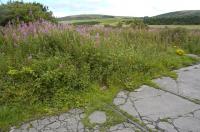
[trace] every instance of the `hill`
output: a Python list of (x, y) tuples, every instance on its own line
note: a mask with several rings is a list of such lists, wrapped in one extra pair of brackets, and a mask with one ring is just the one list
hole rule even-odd
[[(147, 17), (141, 18), (139, 19), (143, 19), (145, 24), (154, 25), (200, 25), (200, 10), (186, 10), (182, 11), (179, 11), (167, 13), (151, 17)], [(64, 21), (68, 23), (79, 23), (77, 24), (93, 23), (97, 24), (99, 23), (108, 24), (112, 24), (125, 19), (133, 19), (137, 17), (133, 17), (115, 16), (108, 15), (92, 14), (84, 14), (82, 15), (78, 15), (68, 16), (60, 18), (57, 19), (60, 21)]]
[(144, 19), (144, 23), (151, 25), (200, 25), (200, 10), (186, 10), (182, 11), (179, 11), (167, 13), (151, 17), (145, 17)]
[(69, 16), (58, 18), (58, 20), (63, 21), (68, 21), (77, 20), (81, 20), (96, 19), (102, 19), (115, 18), (115, 16), (107, 15), (93, 14), (84, 14), (82, 15), (75, 15)]
[(178, 18), (193, 17), (200, 17), (200, 10), (186, 10), (182, 11), (179, 11), (167, 13), (155, 16), (153, 17), (160, 18)]

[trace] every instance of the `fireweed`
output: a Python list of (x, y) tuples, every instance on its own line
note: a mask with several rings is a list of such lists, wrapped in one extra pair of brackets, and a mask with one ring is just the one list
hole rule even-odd
[(3, 32), (5, 39), (11, 39), (16, 42), (21, 41), (19, 40), (24, 40), (31, 36), (32, 37), (36, 37), (41, 34), (48, 34), (49, 32), (56, 31), (62, 31), (67, 30), (71, 28), (71, 26), (66, 24), (54, 24), (47, 21), (39, 21), (35, 22), (29, 22), (28, 24), (22, 23), (17, 26), (7, 25), (3, 30)]

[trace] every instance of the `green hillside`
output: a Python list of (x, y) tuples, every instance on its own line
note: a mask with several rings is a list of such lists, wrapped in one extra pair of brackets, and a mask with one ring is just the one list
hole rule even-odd
[(200, 10), (185, 10), (183, 11), (179, 11), (167, 13), (155, 16), (157, 18), (176, 18), (191, 17), (200, 17)]
[(84, 14), (82, 15), (75, 15), (69, 16), (58, 18), (58, 20), (63, 21), (68, 21), (77, 20), (81, 20), (96, 19), (102, 19), (115, 18), (114, 16), (106, 15), (92, 14)]
[(151, 25), (200, 25), (200, 10), (187, 10), (183, 11), (180, 11), (172, 12), (164, 14), (159, 15), (152, 17), (145, 17), (144, 20), (145, 23)]

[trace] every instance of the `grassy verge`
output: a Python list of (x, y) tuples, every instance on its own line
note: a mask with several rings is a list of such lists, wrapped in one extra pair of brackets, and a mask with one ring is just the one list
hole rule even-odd
[[(41, 23), (37, 22), (27, 25), (22, 25), (18, 27), (11, 26), (3, 29), (3, 34), (0, 34), (0, 113), (0, 126), (1, 130), (6, 130), (11, 126), (19, 124), (25, 121), (47, 115), (52, 115), (61, 112), (65, 112), (70, 109), (75, 108), (84, 108), (87, 115), (94, 110), (99, 109), (106, 110), (110, 118), (107, 125), (122, 121), (116, 116), (111, 114), (111, 111), (107, 110), (101, 102), (108, 104), (112, 103), (114, 97), (121, 89), (133, 90), (143, 84), (147, 84), (152, 85), (151, 80), (160, 76), (166, 75), (175, 77), (174, 73), (170, 72), (171, 70), (194, 63), (196, 60), (183, 55), (176, 55), (176, 49), (183, 48), (186, 52), (200, 54), (200, 41), (198, 33), (180, 29), (171, 30), (167, 29), (159, 31), (136, 30), (125, 28), (114, 28), (87, 27), (83, 26), (77, 27), (68, 26), (62, 24), (56, 25), (46, 22)], [(86, 119), (85, 124), (88, 124)]]
[(166, 28), (164, 27), (173, 28), (184, 28), (192, 30), (199, 30), (200, 29), (200, 25), (149, 25), (150, 28)]

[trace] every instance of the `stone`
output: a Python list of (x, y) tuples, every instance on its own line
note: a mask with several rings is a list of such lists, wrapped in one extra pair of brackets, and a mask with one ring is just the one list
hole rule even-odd
[(167, 122), (159, 122), (158, 125), (159, 128), (167, 132), (177, 132), (175, 128), (173, 127), (175, 126), (173, 126)]
[(130, 92), (129, 97), (130, 98), (132, 98), (130, 99), (134, 101), (137, 100), (144, 99), (145, 98), (154, 97), (155, 96), (156, 97), (161, 95), (162, 93), (163, 95), (163, 91), (158, 90), (148, 86), (144, 85), (140, 87), (138, 92)]
[[(134, 97), (132, 96), (128, 98), (127, 102), (123, 105), (119, 106), (120, 109), (135, 117), (138, 117), (139, 113), (142, 116), (148, 117), (154, 121), (158, 120), (160, 118), (165, 118), (169, 117), (178, 116), (179, 114), (183, 114), (188, 113), (197, 109), (200, 108), (200, 106), (193, 103), (189, 101), (183, 99), (179, 97), (172, 94), (155, 89), (152, 88), (147, 86), (143, 86), (141, 91), (134, 94)], [(134, 98), (135, 101), (130, 101), (130, 99)]]
[(53, 123), (48, 125), (49, 126), (45, 126), (51, 129), (56, 129), (60, 127), (60, 123), (61, 122), (57, 121)]
[(84, 112), (80, 109), (73, 109), (68, 112), (75, 115), (80, 114)]
[(120, 130), (125, 128), (123, 124), (118, 124), (116, 125), (111, 127), (109, 130), (112, 131)]
[(62, 121), (68, 118), (69, 116), (69, 114), (65, 113), (63, 114), (61, 114), (58, 119), (61, 121)]
[(68, 132), (68, 129), (66, 128), (59, 128), (54, 131), (58, 132)]
[(194, 113), (194, 117), (200, 120), (200, 110), (196, 111)]
[(66, 113), (64, 113), (58, 116), (54, 116), (48, 117), (38, 120), (32, 121), (29, 123), (24, 124), (18, 129), (17, 130), (14, 126), (10, 131), (11, 132), (39, 132), (37, 131), (46, 132), (73, 132), (77, 131), (79, 132), (83, 132), (85, 128), (84, 129), (84, 125), (81, 122), (81, 117), (80, 119), (81, 114), (83, 116), (84, 114), (82, 110), (78, 109), (73, 109)]
[(35, 128), (39, 127), (37, 126), (39, 125), (37, 120), (30, 122), (31, 126)]
[(106, 122), (106, 116), (105, 112), (100, 111), (96, 111), (92, 113), (89, 117), (90, 123), (91, 123), (94, 124), (92, 123), (102, 124)]
[[(161, 130), (176, 132), (178, 128), (183, 131), (187, 131), (191, 130), (196, 131), (200, 131), (199, 128), (199, 124), (198, 126), (200, 120), (197, 120), (199, 115), (198, 111), (200, 110), (200, 105), (194, 103), (188, 100), (174, 94), (157, 89), (144, 85), (143, 85), (136, 91), (130, 92), (126, 95), (128, 95), (126, 103), (125, 103), (121, 105), (117, 105), (117, 107), (123, 111), (127, 112), (130, 115), (137, 118), (142, 120), (147, 126), (153, 130), (154, 130), (158, 128)], [(183, 116), (185, 116), (184, 118), (186, 121), (186, 118), (192, 118), (186, 123), (184, 123), (184, 126), (180, 125), (182, 120), (181, 121), (177, 120), (175, 120), (176, 128), (172, 125), (174, 119), (178, 119)], [(171, 123), (165, 122), (160, 122), (159, 123), (160, 119), (169, 119)], [(193, 129), (190, 129), (190, 123), (193, 123), (194, 126)], [(168, 78), (167, 77), (168, 81), (172, 81), (173, 83), (177, 82), (169, 78)], [(192, 114), (189, 113), (193, 113), (194, 111), (194, 116), (196, 115), (196, 118), (195, 116), (194, 118)], [(133, 131), (136, 128), (132, 128)], [(167, 86), (167, 82), (165, 85)], [(172, 86), (176, 84), (171, 85)]]
[(48, 118), (44, 118), (46, 119), (38, 120), (38, 125), (40, 125), (42, 127), (51, 123), (52, 123)]
[(150, 124), (148, 124), (147, 127), (151, 129), (155, 129), (155, 126)]
[(191, 99), (195, 99), (200, 100), (200, 82), (199, 84), (200, 80), (200, 68), (196, 68), (198, 69), (191, 69), (187, 71), (183, 71), (179, 70), (178, 73), (178, 79), (177, 79), (179, 87), (180, 93), (182, 95)]
[(127, 122), (122, 123), (124, 124), (125, 128), (132, 128), (133, 130), (136, 129), (135, 125), (132, 124)]
[(44, 132), (55, 132), (52, 130), (43, 130), (45, 131), (41, 131)]
[(188, 101), (181, 98), (172, 94), (168, 93), (163, 93), (161, 96), (151, 97), (144, 99), (136, 101), (135, 102), (135, 106), (140, 114), (142, 116), (146, 116), (150, 118), (154, 121), (158, 120), (160, 118), (164, 118), (176, 116), (191, 112), (199, 108), (200, 108), (200, 106)]
[(130, 128), (124, 128), (124, 129), (113, 131), (114, 132), (136, 132), (132, 129)]
[(56, 121), (57, 119), (58, 121), (58, 116), (51, 116), (53, 117), (49, 117), (48, 119), (51, 123)]
[(78, 120), (75, 118), (69, 118), (68, 120), (64, 120), (67, 122), (67, 128), (73, 131), (77, 131), (79, 123), (80, 120)]
[(119, 124), (118, 124), (114, 126), (110, 127), (109, 132), (135, 132), (136, 129), (134, 125), (126, 122), (123, 123)]
[(125, 98), (126, 100), (127, 96), (127, 93), (129, 92), (125, 91), (122, 91), (118, 93), (117, 97), (120, 98)]
[(179, 118), (174, 120), (174, 124), (178, 129), (179, 127), (180, 131), (196, 132), (199, 132), (200, 130), (200, 120), (190, 117), (181, 117)]
[(121, 105), (125, 103), (127, 101), (123, 98), (115, 98), (113, 102), (115, 105)]
[(180, 69), (175, 71), (178, 75), (178, 77), (176, 81), (171, 78), (167, 77), (163, 77), (158, 79), (152, 80), (162, 88), (160, 89), (163, 89), (188, 98), (191, 99), (193, 99), (200, 100), (200, 65), (199, 63), (198, 65), (196, 65)]
[(85, 114), (81, 114), (80, 117), (82, 119), (86, 117), (86, 115)]
[(160, 87), (163, 89), (170, 91), (170, 92), (179, 93), (179, 90), (177, 84), (175, 80), (169, 77), (164, 77), (160, 78), (153, 80), (154, 82), (155, 83)]
[(129, 98), (126, 103), (124, 105), (120, 105), (119, 108), (122, 110), (135, 117), (139, 117), (139, 116), (131, 101)]
[(38, 132), (38, 130), (34, 128), (30, 128), (29, 131), (30, 132)]
[(84, 129), (84, 126), (80, 121), (78, 125), (78, 130), (80, 130)]

